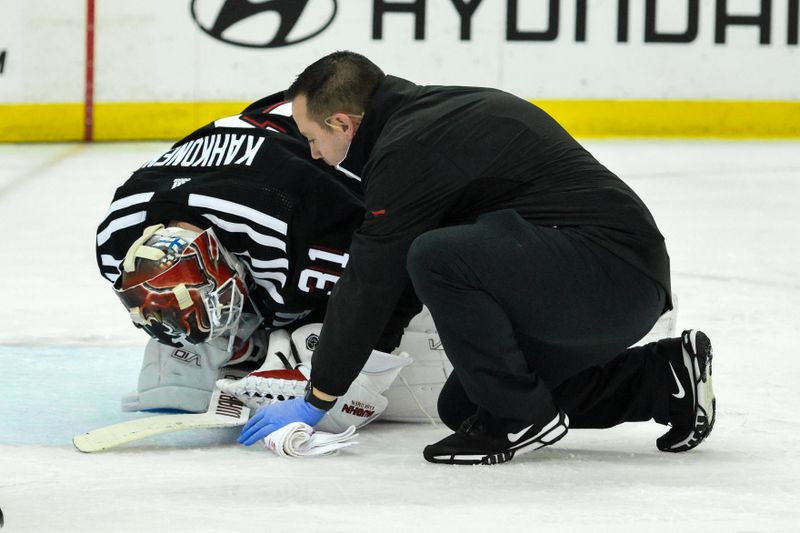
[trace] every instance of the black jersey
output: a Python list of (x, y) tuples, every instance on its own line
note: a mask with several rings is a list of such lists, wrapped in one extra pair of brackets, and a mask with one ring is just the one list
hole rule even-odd
[(291, 105), (277, 94), (253, 103), (240, 115), (220, 119), (194, 132), (139, 168), (116, 192), (107, 214), (97, 229), (97, 261), (102, 275), (113, 283), (121, 273), (121, 264), (128, 249), (147, 226), (172, 221), (188, 222), (204, 229), (212, 227), (223, 245), (244, 264), (252, 277), (253, 298), (264, 316), (266, 327), (283, 327), (324, 306), (331, 289), (347, 264), (351, 235), (363, 220), (363, 209), (357, 181), (309, 158), (307, 145), (291, 117)]
[(601, 164), (545, 112), (524, 100), (498, 90), (472, 87), (422, 86), (388, 75), (372, 96), (345, 160), (339, 165), (363, 179), (366, 213), (364, 223), (353, 237), (350, 265), (334, 290), (325, 320), (325, 328), (314, 356), (312, 382), (326, 394), (343, 394), (366, 360), (375, 340), (397, 313), (397, 304), (409, 281), (405, 266), (409, 247), (415, 238), (430, 229), (474, 222), (482, 214), (511, 208), (534, 225), (563, 227), (568, 225), (646, 274), (664, 287), (670, 304), (669, 260), (661, 233), (644, 203), (623, 181)]

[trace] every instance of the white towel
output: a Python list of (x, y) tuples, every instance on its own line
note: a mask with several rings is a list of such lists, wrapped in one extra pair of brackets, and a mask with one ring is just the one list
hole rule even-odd
[(354, 426), (349, 427), (341, 433), (335, 434), (314, 431), (312, 427), (304, 423), (296, 422), (278, 429), (264, 438), (265, 447), (282, 457), (302, 457), (328, 455), (336, 454), (340, 449), (352, 446), (359, 442), (351, 440), (358, 436)]

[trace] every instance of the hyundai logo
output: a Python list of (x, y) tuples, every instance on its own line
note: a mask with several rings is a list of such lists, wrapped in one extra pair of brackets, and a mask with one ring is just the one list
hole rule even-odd
[(329, 27), (337, 13), (337, 0), (191, 0), (191, 15), (200, 28), (213, 38), (232, 45), (254, 48), (274, 48), (292, 45), (311, 39)]

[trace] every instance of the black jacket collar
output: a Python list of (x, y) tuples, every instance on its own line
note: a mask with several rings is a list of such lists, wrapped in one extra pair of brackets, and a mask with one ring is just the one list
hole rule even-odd
[(339, 166), (359, 176), (364, 180), (363, 169), (370, 157), (373, 149), (387, 122), (397, 110), (416, 96), (420, 87), (413, 83), (404, 79), (388, 75), (377, 88), (367, 105), (364, 116), (350, 147), (347, 156)]

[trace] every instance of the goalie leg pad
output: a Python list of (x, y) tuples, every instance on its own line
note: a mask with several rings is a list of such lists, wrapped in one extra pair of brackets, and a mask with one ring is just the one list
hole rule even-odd
[(384, 420), (407, 422), (426, 422), (439, 418), (437, 402), (445, 382), (452, 372), (453, 368), (444, 351), (440, 340), (435, 331), (412, 331), (407, 329), (397, 349), (408, 353), (413, 360), (412, 364), (403, 368), (398, 377), (384, 394), (388, 400), (388, 406), (383, 415)]
[(681, 335), (676, 335), (676, 331), (678, 307), (678, 298), (676, 293), (672, 294), (673, 305), (672, 309), (662, 314), (649, 332), (633, 346), (645, 345), (652, 342), (656, 342), (662, 339), (669, 338), (673, 338)]
[[(445, 353), (431, 317), (424, 309), (411, 323), (405, 332), (398, 347), (394, 352), (409, 355), (412, 363), (399, 372), (381, 372), (383, 365), (388, 370), (392, 362), (377, 351), (369, 359), (358, 379), (363, 374), (371, 374), (373, 390), (380, 389), (387, 402), (383, 409), (382, 419), (387, 420), (409, 422), (426, 422), (437, 419), (437, 400), (447, 378), (452, 371), (452, 366)], [(292, 332), (292, 342), (299, 360), (308, 366), (319, 339), (321, 324), (308, 324)], [(344, 408), (347, 404), (337, 404), (334, 409)], [(375, 405), (384, 404), (382, 400)]]
[(122, 411), (135, 411), (159, 409), (172, 409), (191, 412), (204, 412), (208, 406), (220, 368), (229, 358), (229, 352), (206, 344), (193, 345), (189, 348), (178, 348), (160, 343), (154, 339), (150, 339), (145, 349), (142, 367), (139, 376), (137, 390), (122, 397)]
[(436, 334), (437, 330), (431, 314), (429, 310), (426, 306), (423, 306), (421, 312), (412, 318), (405, 330), (407, 332), (430, 333)]

